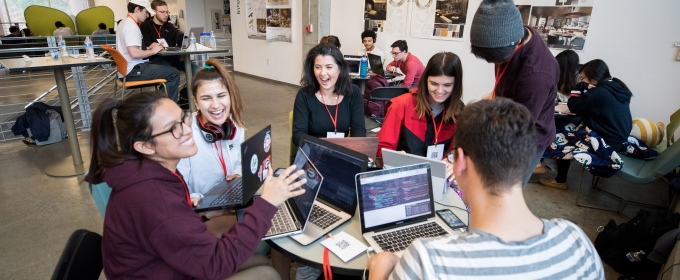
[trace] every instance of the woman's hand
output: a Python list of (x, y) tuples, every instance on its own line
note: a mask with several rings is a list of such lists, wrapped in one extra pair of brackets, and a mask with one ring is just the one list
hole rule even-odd
[(278, 177), (273, 177), (273, 171), (268, 172), (268, 174), (264, 182), (261, 198), (273, 205), (278, 207), (280, 205), (288, 199), (302, 194), (306, 191), (299, 187), (307, 182), (306, 177), (296, 182), (293, 181), (304, 174), (304, 170), (300, 170), (292, 174), (290, 173), (297, 168), (294, 164), (284, 170)]
[(227, 181), (231, 181), (236, 178), (241, 177), (240, 174), (233, 174), (227, 177)]
[(202, 199), (200, 198), (191, 198), (191, 202), (192, 206), (196, 207), (198, 204), (198, 202)]

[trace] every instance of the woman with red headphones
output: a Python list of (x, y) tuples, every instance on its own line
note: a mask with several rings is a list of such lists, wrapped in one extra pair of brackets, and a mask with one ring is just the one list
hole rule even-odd
[[(206, 62), (205, 66), (194, 75), (192, 83), (193, 99), (198, 111), (192, 115), (191, 120), (193, 136), (198, 147), (198, 153), (191, 157), (182, 159), (179, 163), (177, 168), (183, 175), (189, 188), (192, 202), (196, 205), (203, 195), (221, 181), (225, 179), (230, 180), (241, 175), (241, 144), (244, 140), (244, 127), (241, 117), (243, 107), (240, 92), (225, 68), (217, 60), (211, 59)], [(218, 212), (206, 212), (206, 217), (219, 214)]]

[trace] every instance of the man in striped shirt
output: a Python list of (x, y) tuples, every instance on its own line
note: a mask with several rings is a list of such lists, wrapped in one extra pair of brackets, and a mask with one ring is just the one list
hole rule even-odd
[(459, 117), (453, 151), (453, 162), (447, 166), (449, 174), (455, 175), (466, 202), (470, 207), (470, 229), (468, 233), (450, 237), (417, 239), (407, 248), (401, 259), (391, 253), (379, 253), (369, 260), (370, 279), (492, 279), (604, 279), (603, 266), (598, 254), (590, 241), (579, 227), (568, 221), (561, 219), (546, 220), (536, 217), (527, 206), (522, 193), (522, 183), (524, 176), (529, 169), (536, 145), (536, 132), (531, 113), (526, 107), (509, 99), (499, 97), (492, 100), (484, 100), (466, 106)]

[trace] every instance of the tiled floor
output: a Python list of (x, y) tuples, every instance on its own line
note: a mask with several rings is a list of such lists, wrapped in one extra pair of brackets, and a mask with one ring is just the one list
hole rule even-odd
[[(45, 175), (43, 169), (49, 164), (66, 158), (71, 154), (67, 141), (43, 147), (28, 147), (19, 140), (0, 144), (0, 225), (0, 279), (45, 279), (50, 277), (68, 236), (75, 230), (82, 228), (101, 233), (103, 220), (94, 203), (82, 176), (69, 178), (55, 178)], [(288, 161), (290, 135), (288, 123), (288, 113), (293, 109), (293, 103), (298, 87), (284, 85), (249, 76), (236, 74), (236, 80), (245, 101), (244, 117), (247, 137), (271, 123), (273, 130), (273, 165), (277, 167), (286, 165)], [(597, 227), (613, 219), (618, 223), (628, 219), (615, 213), (577, 207), (575, 204), (580, 168), (574, 163), (569, 176), (570, 190), (553, 189), (540, 186), (534, 177), (525, 190), (526, 200), (533, 212), (540, 217), (549, 218), (562, 217), (577, 223), (592, 240), (597, 236)], [(628, 184), (618, 179), (614, 178), (600, 181), (603, 187), (650, 202), (667, 201), (665, 188), (661, 183), (646, 187), (644, 192), (639, 191), (641, 187)], [(584, 193), (595, 203), (614, 207), (618, 202), (586, 187)], [(85, 132), (78, 135), (84, 160), (89, 158), (89, 133)], [(606, 274), (608, 279), (615, 279), (618, 275), (607, 267)], [(633, 207), (628, 207), (624, 213), (632, 217), (637, 210)], [(586, 173), (584, 183), (588, 184), (591, 177)]]

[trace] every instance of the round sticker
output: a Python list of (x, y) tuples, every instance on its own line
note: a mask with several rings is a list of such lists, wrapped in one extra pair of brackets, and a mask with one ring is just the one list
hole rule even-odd
[(250, 165), (250, 169), (252, 174), (256, 174), (258, 167), (259, 164), (257, 154), (254, 154), (251, 159)]
[(265, 153), (268, 152), (269, 152), (271, 145), (271, 138), (269, 133), (268, 132), (265, 136), (264, 141), (264, 147)]

